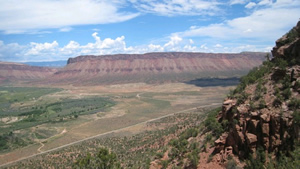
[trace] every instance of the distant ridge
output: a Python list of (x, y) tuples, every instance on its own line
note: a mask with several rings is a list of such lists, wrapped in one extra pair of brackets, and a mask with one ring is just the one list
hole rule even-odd
[(25, 64), (8, 62), (0, 62), (0, 85), (12, 85), (10, 84), (16, 85), (19, 83), (30, 82), (28, 81), (39, 80), (44, 79), (52, 75), (53, 73), (57, 71), (57, 69), (53, 68), (44, 67), (30, 66)]
[(47, 83), (57, 83), (83, 85), (92, 85), (103, 84), (122, 83), (139, 82), (154, 83), (178, 81), (186, 81), (198, 78), (209, 77), (238, 77), (245, 74), (252, 68), (261, 64), (265, 58), (266, 53), (254, 52), (232, 53), (199, 53), (177, 52), (162, 52), (158, 53), (134, 54), (99, 55), (101, 56), (90, 55), (80, 56), (68, 59), (67, 65), (58, 71), (51, 77)]

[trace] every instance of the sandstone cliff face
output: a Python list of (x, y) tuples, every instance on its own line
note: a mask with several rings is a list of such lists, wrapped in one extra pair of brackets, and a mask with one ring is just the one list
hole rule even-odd
[(52, 75), (57, 71), (57, 69), (41, 67), (30, 66), (28, 65), (15, 63), (1, 62), (0, 63), (0, 84), (7, 83), (5, 84), (18, 81), (22, 81), (39, 80), (43, 79)]
[[(248, 85), (241, 91), (226, 99), (223, 104), (222, 110), (219, 114), (218, 118), (219, 122), (228, 123), (228, 128), (219, 139), (215, 141), (215, 153), (224, 153), (227, 148), (232, 149), (233, 153), (241, 157), (247, 157), (250, 153), (255, 152), (258, 147), (262, 147), (267, 152), (274, 152), (275, 154), (280, 151), (286, 152), (293, 149), (295, 140), (300, 138), (299, 133), (299, 126), (294, 118), (295, 114), (299, 112), (300, 106), (300, 68), (299, 64), (300, 52), (300, 22), (287, 34), (275, 42), (277, 47), (274, 47), (272, 52), (274, 57), (269, 64), (274, 64), (273, 68), (253, 83)], [(293, 35), (288, 35), (292, 33)]]
[(163, 81), (170, 79), (175, 81), (182, 80), (187, 80), (194, 79), (198, 77), (223, 76), (238, 76), (245, 73), (250, 69), (261, 64), (264, 59), (265, 53), (251, 53), (229, 54), (194, 53), (187, 53), (176, 52), (172, 53), (161, 53), (133, 54), (106, 55), (102, 56), (81, 56), (74, 58), (69, 58), (67, 66), (54, 74), (51, 79), (52, 82), (67, 82), (72, 83), (78, 79), (91, 84), (116, 82), (120, 81), (127, 82), (134, 82)]

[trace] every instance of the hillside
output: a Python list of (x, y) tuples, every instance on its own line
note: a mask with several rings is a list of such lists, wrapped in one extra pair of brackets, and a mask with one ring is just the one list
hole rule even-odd
[[(266, 62), (257, 69), (250, 71), (248, 75), (242, 78), (240, 84), (225, 101), (221, 111), (218, 116), (219, 123), (227, 123), (228, 125), (225, 131), (219, 139), (215, 141), (216, 146), (215, 153), (219, 153), (224, 156), (228, 152), (236, 155), (243, 159), (250, 159), (252, 153), (256, 153), (256, 161), (251, 159), (247, 166), (261, 166), (265, 163), (271, 163), (275, 168), (282, 167), (279, 159), (285, 156), (295, 158), (292, 154), (293, 150), (298, 149), (299, 130), (300, 88), (300, 21), (298, 24), (285, 35), (276, 41), (276, 45), (273, 49), (272, 52), (274, 58), (270, 61)], [(271, 154), (270, 160), (275, 160), (274, 164), (262, 157), (260, 158), (260, 154)], [(295, 161), (297, 162), (299, 167), (299, 161)]]
[(41, 67), (31, 66), (23, 64), (17, 63), (4, 62), (0, 62), (0, 85), (3, 84), (9, 84), (19, 82), (23, 82), (35, 80), (40, 80), (50, 76), (51, 75), (57, 71), (57, 69), (51, 68)]
[(172, 53), (158, 53), (136, 54), (122, 54), (114, 55), (92, 56), (79, 56), (75, 58), (69, 58), (67, 66), (66, 66), (55, 73), (46, 83), (60, 83), (82, 85), (93, 85), (101, 83), (110, 83), (144, 82), (148, 83), (155, 82), (178, 81), (188, 81), (196, 78), (209, 77), (231, 77), (243, 75), (252, 68), (261, 64), (264, 59), (265, 53), (250, 53), (228, 54), (196, 53), (187, 53), (176, 52)]
[[(299, 130), (300, 126), (300, 20), (297, 25), (281, 38), (276, 41), (276, 46), (272, 49), (273, 58), (266, 61), (260, 66), (251, 70), (246, 76), (242, 77), (239, 85), (228, 95), (223, 104), (222, 108), (209, 112), (204, 124), (193, 127), (185, 131), (192, 131), (189, 137), (185, 137), (184, 133), (176, 138), (169, 141), (167, 146), (161, 149), (161, 157), (151, 162), (151, 168), (170, 168), (174, 167), (185, 168), (244, 168), (249, 169), (282, 168), (299, 168), (300, 162)], [(195, 141), (199, 144), (195, 146)]]

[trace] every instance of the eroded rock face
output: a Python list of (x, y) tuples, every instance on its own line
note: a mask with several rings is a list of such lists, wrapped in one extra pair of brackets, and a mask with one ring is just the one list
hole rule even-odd
[(98, 84), (96, 83), (129, 82), (170, 81), (186, 81), (198, 78), (212, 76), (229, 76), (233, 74), (243, 74), (254, 67), (260, 65), (264, 59), (265, 53), (247, 53), (229, 54), (197, 53), (175, 52), (167, 52), (163, 53), (130, 54), (105, 55), (99, 56), (87, 55), (89, 56), (79, 56), (75, 58), (70, 58), (66, 67), (55, 73), (48, 82), (63, 82), (72, 83), (77, 79), (81, 79), (81, 83)]
[[(215, 141), (216, 148), (215, 149), (216, 152), (220, 152), (228, 147), (232, 147), (235, 154), (240, 155), (244, 155), (248, 153), (253, 152), (260, 146), (267, 150), (271, 152), (275, 151), (275, 152), (279, 151), (283, 147), (288, 147), (290, 150), (293, 146), (290, 142), (297, 137), (297, 133), (294, 125), (292, 116), (288, 115), (284, 116), (285, 115), (281, 116), (277, 113), (273, 113), (267, 109), (263, 111), (257, 112), (249, 112), (243, 116), (248, 116), (248, 118), (241, 117), (241, 115), (239, 119), (233, 118), (233, 115), (229, 116), (227, 114), (233, 114), (232, 109), (228, 109), (228, 105), (224, 103), (223, 107), (223, 111), (221, 111), (219, 115), (219, 119), (228, 120), (230, 124), (235, 119), (240, 122), (239, 123), (231, 127), (228, 132), (222, 135), (219, 139)], [(243, 112), (239, 112), (239, 108), (238, 107), (236, 114), (240, 114)], [(287, 144), (283, 146), (283, 143), (287, 143)], [(228, 103), (228, 100), (224, 101)]]

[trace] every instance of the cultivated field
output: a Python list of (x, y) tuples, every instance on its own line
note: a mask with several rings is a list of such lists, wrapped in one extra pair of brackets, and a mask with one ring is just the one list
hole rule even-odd
[(200, 87), (190, 84), (179, 83), (157, 84), (132, 83), (128, 84), (83, 87), (61, 86), (58, 88), (16, 88), (0, 87), (0, 101), (1, 107), (0, 112), (1, 144), (0, 165), (7, 163), (68, 144), (114, 130), (124, 129), (118, 134), (128, 136), (138, 133), (145, 130), (143, 122), (149, 120), (176, 113), (193, 111), (202, 106), (206, 107), (220, 105), (223, 99), (232, 87), (229, 86), (225, 87), (216, 86), (212, 87)]

